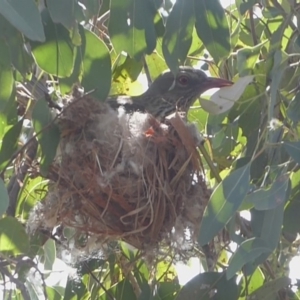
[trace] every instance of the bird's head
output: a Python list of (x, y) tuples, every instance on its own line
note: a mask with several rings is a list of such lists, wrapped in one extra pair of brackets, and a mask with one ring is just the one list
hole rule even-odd
[[(203, 71), (189, 67), (181, 67), (175, 76), (171, 71), (167, 71), (157, 77), (148, 89), (147, 94), (153, 96), (160, 101), (165, 102), (165, 110), (169, 109), (169, 112), (165, 111), (164, 114), (171, 113), (177, 110), (183, 111), (187, 111), (197, 98), (206, 91), (213, 88), (219, 88), (232, 85), (232, 82), (221, 78), (208, 77)], [(160, 103), (162, 108), (163, 103)]]

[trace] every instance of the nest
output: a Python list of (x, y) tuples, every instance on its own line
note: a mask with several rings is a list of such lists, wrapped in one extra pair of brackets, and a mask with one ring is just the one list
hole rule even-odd
[(92, 243), (102, 245), (111, 241), (122, 240), (142, 251), (152, 249), (162, 243), (183, 245), (186, 238), (186, 228), (190, 231), (189, 237), (196, 236), (203, 213), (210, 195), (202, 173), (201, 160), (196, 146), (202, 141), (195, 125), (186, 123), (185, 118), (177, 113), (162, 122), (145, 113), (136, 112), (130, 115), (120, 108), (116, 111), (109, 107), (107, 103), (102, 103), (88, 96), (82, 96), (75, 93), (67, 102), (62, 113), (57, 121), (61, 131), (61, 139), (59, 149), (48, 176), (50, 180), (48, 195), (32, 212), (28, 227), (32, 230), (42, 227), (51, 228), (61, 225), (74, 229), (74, 237), (83, 249)]

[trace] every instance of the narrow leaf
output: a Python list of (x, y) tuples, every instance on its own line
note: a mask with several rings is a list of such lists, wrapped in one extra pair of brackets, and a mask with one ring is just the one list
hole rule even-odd
[(283, 219), (284, 209), (285, 203), (282, 203), (274, 209), (265, 211), (265, 212), (261, 229), (261, 232), (260, 237), (266, 241), (267, 241), (270, 248), (271, 249), (275, 249), (277, 246), (281, 233), (281, 228), (283, 223)]
[(263, 42), (253, 47), (243, 48), (237, 51), (237, 66), (238, 72), (240, 76), (244, 76), (252, 74), (256, 63), (258, 62), (259, 58), (260, 51), (265, 42)]
[(293, 122), (297, 124), (300, 120), (300, 93), (296, 93), (295, 97), (293, 98), (288, 107), (287, 111), (287, 115)]
[(199, 244), (202, 246), (208, 243), (226, 224), (236, 212), (243, 201), (249, 189), (250, 171), (250, 164), (246, 164), (246, 165), (234, 171), (219, 184), (214, 191), (205, 210), (200, 229), (199, 240)]
[(277, 292), (281, 289), (286, 287), (291, 283), (291, 279), (287, 277), (281, 277), (266, 283), (260, 288), (255, 291), (251, 294), (249, 295), (249, 299), (258, 300), (272, 300), (277, 298)]
[(74, 47), (70, 38), (68, 30), (64, 26), (60, 24), (54, 24), (50, 17), (49, 13), (46, 9), (42, 15), (43, 22), (45, 27), (46, 42), (42, 43), (32, 42), (31, 44), (32, 48), (32, 52), (37, 63), (39, 67), (47, 73), (55, 75), (59, 77), (66, 77), (71, 75), (73, 69), (74, 61)]
[(52, 116), (48, 106), (44, 99), (40, 99), (42, 100), (37, 101), (32, 113), (33, 125), (36, 133), (39, 133), (37, 137), (40, 145), (42, 153), (41, 158), (41, 171), (43, 175), (47, 174), (49, 168), (56, 154), (56, 153), (60, 138), (60, 132), (58, 126), (52, 122)]
[(43, 247), (44, 251), (44, 259), (45, 257), (44, 265), (44, 269), (47, 270), (51, 271), (53, 267), (54, 262), (56, 258), (56, 248), (54, 240), (48, 239), (46, 243), (45, 243)]
[(289, 177), (286, 175), (280, 175), (274, 182), (269, 189), (260, 189), (248, 195), (245, 199), (246, 202), (254, 204), (255, 209), (260, 210), (269, 210), (275, 208), (279, 205), (285, 202), (285, 201), (287, 197), (287, 193), (289, 181)]
[(66, 27), (67, 29), (71, 29), (73, 25), (74, 25), (76, 21), (75, 16), (75, 5), (77, 5), (77, 1), (71, 0), (62, 0), (58, 1), (54, 0), (47, 0), (47, 7), (54, 23), (60, 23)]
[(293, 158), (296, 163), (300, 164), (300, 141), (296, 142), (292, 142), (284, 141), (284, 147), (288, 154)]
[(252, 8), (255, 4), (256, 2), (257, 4), (258, 0), (236, 0), (236, 5), (241, 15), (245, 14), (246, 12), (247, 11)]
[(195, 10), (196, 22), (195, 26), (199, 37), (209, 52), (216, 62), (220, 61), (224, 57), (228, 56), (230, 52), (230, 35), (229, 28), (224, 10), (219, 1), (220, 0), (194, 0)]
[(185, 285), (183, 287), (179, 293), (176, 300), (198, 299), (197, 300), (222, 299), (229, 299), (234, 300), (238, 299), (239, 292), (238, 287), (236, 284), (236, 278), (232, 278), (230, 281), (226, 279), (225, 273), (210, 272), (206, 272), (196, 276), (192, 279)]
[(194, 12), (194, 5), (192, 1), (179, 0), (175, 2), (175, 3), (167, 19), (165, 35), (164, 35), (162, 43), (162, 48), (165, 59), (170, 69), (175, 73), (178, 71), (178, 67), (184, 63), (192, 42), (192, 37), (193, 29), (195, 21)]
[[(10, 99), (10, 97), (13, 91), (14, 79), (12, 70), (10, 66), (7, 66), (3, 65), (0, 61), (0, 112), (4, 113), (7, 108), (8, 103)], [(3, 57), (4, 60), (8, 57)], [(8, 59), (8, 62), (10, 62), (10, 59)]]
[(1, 140), (0, 157), (0, 170), (5, 166), (11, 157), (14, 152), (18, 149), (18, 142), (22, 127), (23, 123), (23, 119), (22, 118), (19, 122), (12, 126), (8, 125), (5, 129), (5, 134), (2, 141)]
[(45, 36), (41, 19), (37, 6), (34, 0), (22, 0), (21, 2), (18, 0), (9, 0), (11, 1), (4, 0), (0, 0), (0, 13), (15, 27), (27, 37), (31, 40), (36, 41), (45, 42)]
[(23, 225), (17, 221), (17, 219), (10, 217), (6, 217), (0, 220), (0, 252), (6, 255), (12, 255), (25, 254), (29, 249), (29, 241)]
[(116, 52), (120, 53), (123, 51), (127, 52), (132, 58), (139, 60), (144, 53), (150, 54), (155, 49), (156, 43), (156, 34), (153, 20), (156, 11), (152, 3), (147, 0), (112, 0), (110, 6), (110, 14), (109, 27), (108, 27), (112, 43)]
[(5, 213), (8, 207), (9, 203), (9, 196), (5, 185), (2, 179), (0, 177), (0, 217)]
[(86, 92), (96, 89), (94, 95), (100, 100), (105, 100), (109, 92), (111, 85), (111, 62), (109, 52), (105, 44), (93, 33), (88, 30), (84, 30), (84, 41), (85, 49), (82, 64), (83, 73), (81, 82)]
[(253, 262), (256, 258), (262, 254), (263, 253), (270, 252), (273, 250), (270, 250), (266, 242), (263, 240), (259, 238), (252, 238), (243, 242), (232, 256), (229, 262), (229, 266), (226, 272), (226, 275), (227, 279), (231, 279), (236, 273), (237, 272), (241, 270), (243, 266), (249, 262)]

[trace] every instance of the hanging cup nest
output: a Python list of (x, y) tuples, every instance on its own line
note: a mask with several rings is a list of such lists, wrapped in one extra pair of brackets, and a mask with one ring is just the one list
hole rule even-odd
[(83, 246), (96, 241), (101, 244), (114, 240), (122, 240), (141, 250), (152, 249), (164, 241), (168, 245), (183, 244), (186, 238), (185, 230), (189, 229), (192, 237), (196, 234), (206, 205), (210, 195), (203, 177), (200, 157), (196, 147), (201, 141), (201, 137), (194, 125), (186, 123), (183, 117), (176, 113), (168, 118), (164, 122), (160, 122), (147, 113), (136, 112), (130, 115), (120, 108), (116, 112), (106, 104), (95, 100), (89, 96), (83, 96), (76, 92), (67, 102), (62, 113), (58, 119), (61, 135), (59, 150), (49, 173), (50, 182), (48, 196), (33, 210), (29, 223), (29, 231), (41, 227), (52, 228), (61, 225), (73, 228), (75, 239), (85, 235)]

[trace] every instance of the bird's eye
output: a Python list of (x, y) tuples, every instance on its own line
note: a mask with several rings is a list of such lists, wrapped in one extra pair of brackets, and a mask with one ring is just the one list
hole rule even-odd
[(181, 85), (186, 86), (188, 84), (189, 80), (187, 76), (180, 76), (178, 79), (178, 81)]

